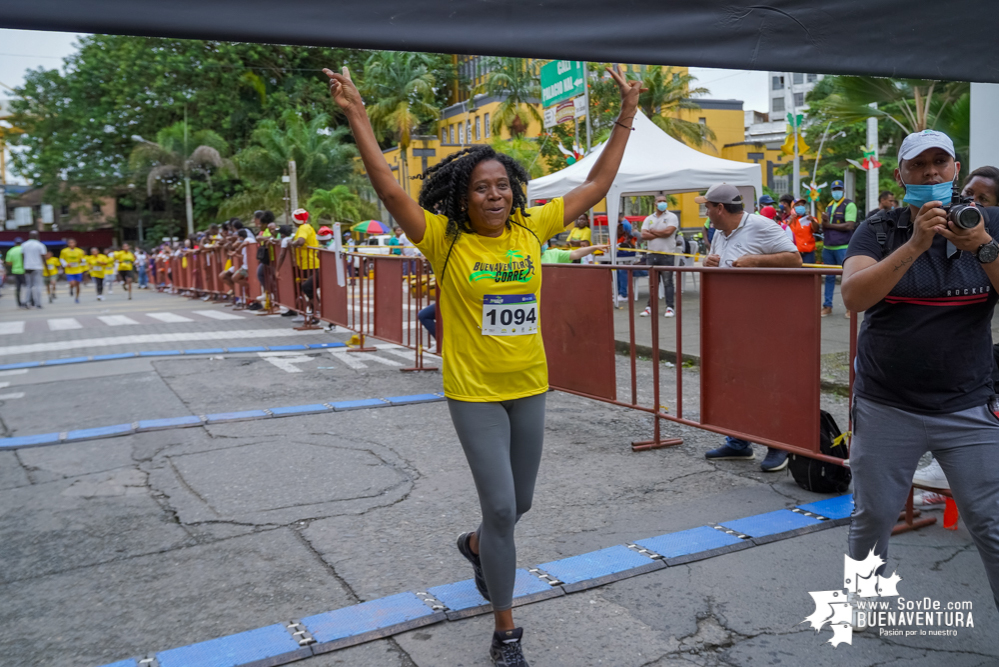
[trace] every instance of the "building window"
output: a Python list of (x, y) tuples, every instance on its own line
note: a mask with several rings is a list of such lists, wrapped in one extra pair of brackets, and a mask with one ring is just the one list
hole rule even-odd
[(465, 145), (465, 128), (464, 124), (460, 124), (458, 128), (458, 141), (461, 145)]
[(481, 140), (481, 118), (478, 116), (476, 116), (475, 121), (475, 137), (476, 141)]
[(812, 73), (808, 73), (810, 74), (807, 74), (807, 82), (809, 83), (813, 83), (817, 81), (817, 74)]
[(783, 97), (777, 97), (772, 99), (772, 111), (777, 112), (783, 112), (785, 109), (785, 101)]
[(698, 215), (700, 218), (704, 218), (708, 217), (707, 214), (706, 204), (701, 203), (703, 204), (699, 204), (699, 210)]
[(101, 209), (101, 204), (98, 202), (93, 202), (92, 205), (92, 212), (95, 214), (99, 214), (102, 212)]
[(706, 117), (699, 117), (698, 122), (702, 125), (706, 125)]
[(70, 213), (70, 209), (69, 205), (65, 204), (63, 204), (60, 208), (60, 214), (63, 216), (68, 216)]
[(484, 127), (485, 137), (488, 138), (491, 136), (490, 113), (484, 113)]
[(772, 90), (782, 90), (784, 86), (783, 77), (781, 76), (772, 76)]
[(454, 144), (455, 142), (455, 125), (451, 124), (453, 125), (450, 125), (450, 144)]
[(773, 183), (772, 187), (773, 191), (779, 195), (784, 194), (790, 194), (790, 178), (786, 175), (773, 175)]
[(441, 143), (446, 145), (447, 141), (447, 128), (442, 126), (441, 131)]
[(794, 73), (792, 76), (792, 81), (795, 85), (804, 83), (804, 74), (800, 73)]
[(804, 106), (804, 93), (794, 93), (794, 101), (795, 107), (800, 107)]
[(472, 143), (472, 124), (470, 119), (466, 120), (465, 127), (466, 132), (465, 136), (468, 138), (468, 143)]

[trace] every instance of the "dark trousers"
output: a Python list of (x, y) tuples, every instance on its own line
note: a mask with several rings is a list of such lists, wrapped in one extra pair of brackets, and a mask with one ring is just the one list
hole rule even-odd
[(103, 287), (104, 277), (93, 277), (97, 295), (99, 296), (103, 294)]
[[(659, 277), (661, 282), (664, 286), (666, 308), (675, 308), (675, 292), (673, 272), (660, 272)], [(675, 260), (674, 255), (648, 254), (645, 263), (650, 266), (674, 266)], [(658, 295), (653, 293), (650, 286), (650, 291), (648, 305), (650, 309), (654, 298), (658, 298)]]
[(421, 323), (429, 333), (431, 337), (436, 337), (436, 304), (430, 304), (419, 311), (418, 318)]
[[(22, 301), (22, 291), (26, 286), (26, 278), (24, 274), (13, 274), (15, 279), (16, 295), (18, 306), (22, 306), (26, 305), (24, 301)], [(30, 298), (30, 294), (28, 294), (29, 300)]]

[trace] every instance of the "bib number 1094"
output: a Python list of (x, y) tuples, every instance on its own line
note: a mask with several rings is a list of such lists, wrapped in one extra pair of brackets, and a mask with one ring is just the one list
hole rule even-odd
[(486, 295), (483, 300), (483, 307), (481, 331), (483, 335), (526, 335), (538, 333), (538, 303), (535, 295)]

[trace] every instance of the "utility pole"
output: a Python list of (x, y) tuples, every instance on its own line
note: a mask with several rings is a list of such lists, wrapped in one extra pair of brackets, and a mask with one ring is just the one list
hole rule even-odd
[(285, 213), (285, 224), (291, 225), (291, 212), (292, 210), (290, 206), (291, 199), (290, 194), (290, 184), (291, 180), (287, 170), (286, 169), (282, 177), (282, 181), (284, 186), (284, 197), (283, 197)]
[(292, 211), (299, 209), (298, 199), (297, 174), (296, 162), (293, 160), (289, 160), (288, 167), (288, 172), (290, 180), (290, 205)]
[[(878, 208), (879, 170), (877, 167), (868, 167), (867, 172), (866, 213), (868, 215)], [(875, 162), (878, 157), (879, 148), (878, 129), (878, 120), (876, 116), (872, 116), (867, 119), (867, 144), (874, 152)], [(877, 103), (871, 103), (870, 106), (875, 109), (877, 108)]]
[(591, 151), (591, 130), (590, 107), (589, 84), (588, 62), (583, 61), (584, 85), (584, 95), (586, 114), (586, 155)]
[(785, 72), (786, 84), (785, 85), (787, 104), (791, 111), (792, 131), (794, 132), (793, 175), (793, 197), (797, 200), (801, 195), (800, 163), (799, 146), (798, 140), (799, 134), (799, 129), (797, 121), (797, 115), (794, 100), (793, 83), (793, 76), (791, 72)]

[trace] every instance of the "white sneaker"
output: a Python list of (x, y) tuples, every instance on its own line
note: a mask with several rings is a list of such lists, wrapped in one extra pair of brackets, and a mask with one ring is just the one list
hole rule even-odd
[(913, 483), (918, 484), (932, 488), (943, 489), (950, 489), (949, 483), (946, 478), (945, 474), (938, 462), (934, 459), (930, 464), (916, 471), (913, 478)]
[(651, 311), (650, 307), (646, 307), (640, 314), (641, 317), (648, 317), (651, 315)]
[(306, 318), (302, 315), (300, 314), (291, 319), (293, 323), (304, 323), (305, 319)]
[(946, 504), (947, 497), (940, 494), (928, 491), (926, 491), (913, 495), (913, 505), (916, 506), (928, 507), (933, 506), (941, 506)]
[(667, 307), (664, 313), (664, 317), (669, 318), (671, 318), (675, 316), (675, 311), (671, 308)]

